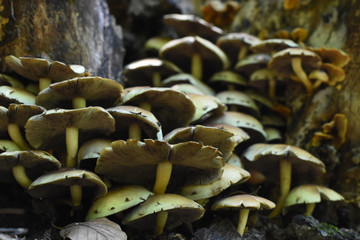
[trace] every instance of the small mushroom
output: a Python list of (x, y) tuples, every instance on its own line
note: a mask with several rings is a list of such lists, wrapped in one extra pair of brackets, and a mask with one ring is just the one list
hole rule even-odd
[(80, 141), (82, 135), (86, 133), (91, 134), (96, 134), (105, 136), (115, 131), (115, 120), (106, 110), (100, 107), (88, 107), (86, 108), (68, 110), (62, 109), (55, 109), (46, 111), (42, 114), (31, 117), (27, 122), (25, 126), (25, 130), (26, 138), (30, 144), (32, 146), (37, 149), (48, 149), (61, 148), (65, 142), (66, 144), (67, 153), (66, 162), (66, 167), (76, 167), (76, 156), (78, 151), (79, 137), (80, 132)]
[(233, 210), (239, 210), (239, 218), (237, 228), (237, 230), (242, 237), (244, 234), (247, 222), (248, 217), (250, 210), (273, 209), (276, 205), (271, 201), (262, 197), (246, 194), (242, 194), (240, 195), (236, 195), (225, 198), (220, 200), (216, 202), (212, 205), (211, 210), (215, 211), (216, 210), (228, 209)]
[(284, 39), (270, 38), (253, 45), (250, 48), (250, 50), (256, 53), (268, 53), (271, 55), (282, 50), (290, 48), (298, 48), (301, 46), (300, 45), (289, 39)]
[(133, 207), (147, 200), (149, 196), (153, 195), (153, 193), (149, 191), (145, 188), (141, 186), (135, 185), (126, 185), (124, 186), (112, 188), (108, 191), (106, 195), (102, 197), (95, 200), (92, 204), (88, 211), (86, 218), (87, 221), (98, 218), (105, 217), (112, 215), (117, 214), (125, 210)]
[(190, 199), (180, 195), (167, 193), (168, 194), (158, 194), (152, 195), (144, 202), (138, 206), (126, 215), (125, 215), (121, 223), (142, 229), (153, 229), (155, 235), (157, 236), (161, 234), (165, 227), (171, 229), (184, 223), (188, 224), (197, 220), (203, 216), (205, 209), (199, 204)]
[(62, 168), (61, 170), (55, 171), (50, 172), (39, 177), (31, 183), (28, 189), (28, 192), (32, 197), (41, 199), (46, 198), (55, 199), (59, 197), (64, 197), (70, 195), (72, 200), (72, 204), (74, 207), (78, 207), (82, 204), (83, 195), (87, 196), (87, 199), (98, 198), (106, 195), (107, 191), (107, 188), (104, 182), (94, 173), (89, 171), (83, 170), (72, 169)]
[(35, 95), (23, 89), (7, 86), (0, 86), (0, 106), (8, 107), (11, 103), (17, 103), (22, 104), (35, 105)]
[(96, 164), (97, 159), (100, 157), (100, 153), (105, 147), (109, 147), (110, 146), (112, 141), (110, 139), (98, 138), (94, 138), (96, 139), (91, 139), (83, 143), (80, 147), (78, 151), (77, 158), (77, 166), (81, 169), (89, 170), (90, 171), (94, 171)]
[(247, 80), (241, 75), (231, 70), (226, 70), (222, 71), (219, 71), (212, 75), (208, 83), (212, 87), (217, 90), (217, 92), (225, 90), (232, 90), (245, 88), (249, 85), (248, 84)]
[(234, 68), (234, 71), (245, 76), (251, 76), (252, 73), (259, 69), (267, 68), (266, 67), (271, 58), (269, 54), (265, 53), (255, 53), (253, 54), (248, 55), (241, 60), (237, 62)]
[(340, 201), (345, 200), (343, 196), (331, 189), (324, 186), (312, 184), (305, 184), (307, 185), (302, 185), (295, 188), (290, 191), (287, 196), (284, 203), (284, 207), (287, 207), (300, 204), (306, 204), (306, 210), (304, 214), (306, 216), (311, 216), (315, 208), (315, 205), (323, 200), (332, 201)]

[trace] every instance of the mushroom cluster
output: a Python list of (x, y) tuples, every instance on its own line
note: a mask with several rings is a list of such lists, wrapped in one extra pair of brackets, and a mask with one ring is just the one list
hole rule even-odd
[[(1, 84), (0, 132), (1, 137), (0, 172), (1, 180), (10, 181), (14, 178), (32, 197), (40, 199), (62, 199), (67, 201), (74, 210), (86, 212), (86, 220), (116, 215), (118, 222), (130, 228), (151, 229), (156, 236), (181, 225), (199, 221), (207, 210), (211, 212), (222, 208), (241, 209), (237, 228), (240, 235), (244, 234), (250, 209), (274, 209), (270, 216), (278, 216), (284, 206), (292, 205), (290, 191), (294, 186), (304, 184), (319, 184), (326, 168), (322, 161), (303, 149), (285, 144), (286, 118), (290, 113), (279, 93), (292, 80), (303, 84), (309, 95), (324, 85), (334, 86), (345, 79), (342, 68), (349, 60), (347, 54), (335, 49), (314, 49), (287, 39), (262, 39), (246, 33), (227, 33), (198, 17), (190, 15), (170, 14), (164, 16), (164, 24), (176, 31), (178, 38), (160, 37), (160, 45), (151, 48), (152, 52), (147, 58), (130, 63), (124, 67), (122, 84), (100, 76), (89, 76), (84, 67), (37, 58), (8, 56), (4, 59), (10, 68), (30, 82), (23, 82), (5, 75)], [(275, 181), (280, 189), (271, 189), (266, 192), (280, 192), (275, 198), (273, 194), (259, 196), (250, 193), (239, 194), (240, 190), (247, 193), (254, 185)], [(40, 86), (34, 88), (31, 81), (39, 81)], [(225, 190), (233, 196), (227, 197), (221, 193)], [(314, 185), (324, 193), (322, 185)], [(302, 174), (302, 182), (297, 179)]]

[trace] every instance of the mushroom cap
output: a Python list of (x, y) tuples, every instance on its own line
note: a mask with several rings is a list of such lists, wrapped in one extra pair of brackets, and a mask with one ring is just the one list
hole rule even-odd
[(201, 18), (195, 15), (187, 14), (167, 14), (163, 16), (163, 21), (164, 25), (172, 27), (176, 32), (176, 33), (182, 37), (184, 36), (195, 35), (211, 40), (215, 40), (224, 33), (221, 28), (217, 27)]
[(248, 55), (236, 63), (236, 64), (234, 68), (235, 71), (246, 76), (250, 76), (255, 70), (266, 68), (267, 65), (271, 58), (270, 54), (264, 53), (254, 53), (256, 54), (252, 54)]
[(25, 126), (25, 130), (26, 138), (32, 147), (39, 149), (49, 149), (63, 146), (65, 142), (65, 129), (70, 127), (79, 128), (79, 139), (88, 134), (105, 136), (115, 131), (115, 120), (106, 110), (100, 107), (86, 107), (88, 108), (74, 109), (70, 110), (62, 109), (55, 109), (46, 111), (42, 114), (31, 117), (27, 122)]
[(288, 48), (274, 54), (271, 59), (268, 63), (268, 68), (273, 71), (277, 74), (284, 77), (294, 77), (295, 75), (292, 68), (291, 63), (292, 58), (302, 58), (302, 69), (308, 74), (311, 70), (320, 68), (321, 62), (321, 58), (315, 53), (311, 51), (300, 48)]
[(265, 127), (264, 129), (266, 133), (267, 137), (266, 142), (271, 144), (274, 143), (282, 143), (283, 141), (283, 137), (281, 131), (279, 129), (272, 127)]
[(145, 139), (143, 142), (135, 139), (129, 139), (125, 141), (121, 140), (114, 141), (109, 148), (105, 148), (101, 153), (96, 165), (95, 172), (104, 175), (110, 179), (122, 183), (143, 184), (152, 186), (155, 180), (157, 164), (166, 161), (173, 163), (172, 174), (169, 185), (176, 182), (178, 187), (179, 183), (196, 182), (210, 182), (219, 177), (221, 173), (221, 168), (224, 163), (223, 158), (220, 157), (221, 153), (216, 148), (209, 146), (205, 146), (200, 143), (194, 142), (185, 142), (171, 145), (164, 141)]
[(30, 179), (35, 179), (44, 173), (48, 171), (56, 170), (60, 168), (61, 164), (56, 158), (47, 152), (39, 150), (30, 150), (28, 151), (16, 150), (14, 151), (5, 151), (0, 154), (0, 171), (7, 172), (11, 172), (13, 167), (19, 165), (23, 166), (25, 168), (26, 172)]
[(189, 83), (200, 89), (203, 94), (212, 95), (216, 94), (215, 93), (214, 90), (201, 81), (197, 79), (193, 76), (191, 74), (183, 73), (178, 73), (166, 78), (162, 82), (162, 86), (165, 87), (170, 87), (176, 84), (185, 83)]
[(24, 77), (33, 81), (37, 81), (41, 78), (49, 78), (56, 82), (80, 76), (85, 73), (85, 68), (80, 65), (68, 65), (64, 63), (57, 61), (53, 61), (45, 59), (40, 58), (26, 57), (20, 57), (18, 58), (12, 55), (8, 55), (10, 56), (5, 57), (5, 62), (16, 72), (20, 75)]
[(234, 209), (244, 208), (256, 210), (269, 209), (273, 209), (277, 205), (271, 201), (262, 197), (248, 194), (239, 194), (241, 195), (236, 195), (225, 198), (220, 200), (216, 202), (212, 205), (211, 210)]
[(109, 216), (135, 206), (147, 200), (150, 195), (154, 194), (145, 188), (141, 186), (135, 185), (128, 185), (126, 186), (116, 187), (109, 190), (106, 195), (102, 197), (95, 200), (92, 204), (88, 211), (86, 218), (87, 221), (98, 218)]
[(81, 97), (86, 99), (88, 106), (100, 106), (105, 108), (113, 106), (122, 96), (123, 88), (121, 84), (113, 80), (105, 78), (99, 77), (79, 77), (52, 84), (50, 86), (39, 93), (36, 98), (36, 104), (44, 107), (47, 109), (52, 109), (57, 107), (64, 108), (73, 108), (72, 101), (75, 97)]
[(254, 100), (251, 99), (246, 93), (236, 90), (226, 90), (228, 91), (223, 91), (219, 92), (215, 95), (220, 101), (228, 106), (229, 106), (233, 105), (237, 107), (237, 111), (251, 115), (258, 119), (260, 118), (260, 111)]
[(223, 168), (223, 172), (220, 178), (213, 182), (208, 184), (202, 184), (185, 186), (180, 189), (179, 194), (189, 198), (195, 201), (212, 197), (217, 195), (226, 189), (235, 184), (239, 184), (247, 181), (250, 177), (250, 173), (243, 169), (234, 165), (229, 164), (225, 164)]
[(166, 135), (164, 136), (164, 140), (170, 143), (170, 144), (174, 144), (182, 142), (193, 141), (201, 143), (204, 145), (208, 145), (212, 146), (216, 148), (221, 152), (223, 157), (225, 161), (229, 158), (236, 145), (240, 143), (235, 141), (241, 139), (237, 138), (234, 138), (234, 134), (226, 129), (208, 126), (197, 125), (193, 126), (180, 128), (175, 129)]
[(24, 127), (26, 123), (29, 118), (35, 115), (42, 114), (45, 110), (43, 107), (35, 105), (19, 104), (18, 104), (13, 103), (9, 105), (7, 113), (9, 123), (14, 123), (22, 127)]
[(322, 176), (325, 172), (325, 166), (323, 162), (305, 150), (301, 148), (295, 146), (284, 144), (269, 144), (259, 143), (253, 145), (246, 149), (242, 156), (243, 156), (245, 169), (249, 170), (254, 169), (260, 171), (266, 175), (267, 177), (276, 178), (275, 176), (278, 171), (274, 171), (274, 169), (279, 169), (279, 160), (287, 160), (291, 162), (292, 166), (292, 170), (298, 173), (302, 178), (306, 179), (310, 179), (315, 177)]
[(41, 176), (32, 182), (28, 189), (28, 193), (35, 198), (55, 198), (69, 194), (69, 187), (73, 185), (80, 185), (82, 188), (85, 200), (89, 194), (92, 198), (98, 198), (104, 196), (107, 192), (107, 188), (104, 182), (94, 173), (89, 171), (83, 170), (72, 169), (62, 168), (62, 169), (55, 171), (50, 172)]
[(260, 109), (260, 111), (263, 115), (266, 112), (273, 112), (273, 109), (275, 105), (274, 103), (269, 96), (262, 93), (253, 89), (248, 89), (244, 91), (246, 94), (256, 102)]
[(191, 94), (204, 95), (208, 95), (203, 92), (205, 91), (203, 91), (197, 87), (191, 84), (183, 83), (178, 83), (180, 84), (176, 84), (172, 86), (171, 85), (171, 89), (184, 93), (186, 95)]
[(0, 139), (0, 153), (8, 151), (14, 151), (21, 150), (19, 146), (14, 142), (10, 140), (4, 139)]
[(284, 203), (284, 207), (288, 207), (288, 206), (300, 204), (317, 203), (321, 202), (322, 199), (330, 201), (339, 201), (344, 200), (344, 197), (335, 191), (331, 189), (324, 186), (312, 184), (307, 184), (305, 185), (301, 185), (294, 188), (289, 192), (286, 198)]
[(314, 48), (308, 47), (307, 49), (317, 54), (321, 57), (323, 63), (329, 63), (341, 68), (345, 66), (349, 63), (350, 59), (350, 56), (345, 52), (339, 49), (331, 48), (324, 48), (326, 47), (318, 48)]
[(160, 73), (162, 79), (166, 78), (175, 74), (182, 72), (182, 70), (172, 63), (166, 60), (155, 58), (145, 58), (147, 59), (142, 59), (131, 63), (125, 66), (122, 74), (125, 78), (125, 84), (127, 87), (138, 86), (148, 86), (152, 85), (153, 75), (155, 73)]
[(35, 105), (35, 95), (23, 89), (11, 87), (9, 86), (0, 86), (0, 105), (6, 107), (7, 107), (12, 103), (17, 103), (24, 104)]
[(343, 69), (332, 64), (328, 63), (322, 63), (321, 66), (321, 70), (325, 71), (329, 77), (329, 84), (330, 86), (334, 86), (339, 82), (340, 82), (344, 81), (345, 77), (345, 73)]
[(151, 111), (154, 115), (160, 122), (165, 133), (175, 128), (185, 126), (189, 124), (195, 112), (195, 108), (194, 104), (190, 98), (183, 93), (177, 91), (170, 88), (156, 87), (134, 87), (130, 88), (126, 88), (124, 97), (122, 100), (122, 104), (131, 105), (137, 106), (145, 102), (151, 105)]
[[(185, 72), (190, 73), (191, 61), (193, 54), (198, 54), (201, 56), (203, 68), (206, 69), (206, 74), (211, 76), (214, 73), (218, 71), (227, 69), (230, 65), (230, 62), (225, 53), (217, 46), (211, 42), (205, 39), (198, 36), (189, 36), (182, 38), (173, 40), (168, 42), (161, 48), (159, 53), (160, 57), (170, 61), (174, 63)], [(205, 75), (203, 79), (207, 79)]]
[(208, 83), (211, 86), (218, 91), (221, 91), (227, 89), (230, 84), (239, 88), (246, 87), (248, 84), (246, 79), (241, 75), (231, 70), (226, 70), (222, 71), (219, 71), (212, 75)]
[(214, 96), (209, 95), (187, 94), (187, 95), (193, 102), (196, 108), (195, 113), (191, 121), (192, 124), (202, 123), (208, 119), (209, 118), (214, 116), (218, 116), (224, 113), (227, 109), (226, 105), (222, 103), (219, 99)]
[(25, 87), (23, 83), (21, 83), (21, 81), (11, 76), (6, 74), (0, 73), (0, 86), (5, 85), (17, 88), (24, 89)]
[(260, 53), (266, 53), (277, 52), (285, 49), (292, 48), (298, 48), (301, 46), (295, 42), (294, 41), (289, 39), (272, 38), (270, 39), (263, 40), (258, 43), (251, 46), (250, 48), (253, 52)]
[(146, 229), (154, 229), (157, 213), (164, 211), (168, 211), (168, 217), (166, 223), (166, 228), (172, 228), (178, 226), (183, 223), (190, 223), (199, 219), (204, 215), (205, 209), (201, 205), (197, 203), (192, 200), (180, 195), (167, 193), (169, 194), (160, 194), (152, 195), (144, 202), (138, 206), (126, 215), (124, 217), (122, 220), (122, 224), (130, 225), (137, 228)]
[(128, 131), (130, 124), (138, 124), (145, 133), (148, 138), (162, 140), (162, 136), (163, 137), (161, 124), (157, 118), (150, 112), (146, 110), (139, 107), (126, 105), (119, 106), (106, 109), (115, 119), (116, 130), (115, 134), (119, 140), (122, 136), (126, 136), (125, 139), (129, 138), (128, 137)]
[(96, 138), (95, 139), (91, 139), (85, 142), (79, 147), (77, 155), (78, 163), (79, 168), (87, 170), (93, 171), (95, 167), (97, 159), (100, 157), (100, 153), (105, 147), (109, 147), (110, 146), (112, 141), (110, 139)]

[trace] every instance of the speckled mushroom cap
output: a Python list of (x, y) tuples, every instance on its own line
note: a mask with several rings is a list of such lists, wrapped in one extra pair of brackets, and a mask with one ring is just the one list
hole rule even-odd
[(12, 86), (0, 86), (0, 106), (8, 107), (10, 103), (16, 103), (34, 105), (35, 103), (35, 95), (23, 89), (11, 87)]
[(203, 125), (206, 126), (215, 127), (217, 128), (224, 129), (232, 133), (233, 135), (234, 141), (240, 144), (245, 141), (249, 139), (250, 137), (244, 130), (240, 128), (229, 124), (219, 123), (207, 123)]
[(115, 120), (106, 110), (100, 107), (88, 107), (86, 108), (70, 110), (62, 109), (55, 109), (46, 111), (42, 114), (31, 117), (25, 125), (25, 130), (26, 138), (33, 147), (37, 149), (50, 149), (64, 146), (65, 142), (65, 129), (70, 127), (79, 128), (79, 139), (81, 139), (88, 134), (91, 135), (107, 136), (115, 130)]
[(35, 105), (19, 104), (15, 104), (13, 103), (9, 105), (7, 113), (9, 123), (14, 123), (20, 126), (20, 127), (24, 127), (26, 123), (29, 118), (35, 115), (42, 114), (45, 110), (43, 107)]
[(199, 17), (195, 15), (187, 14), (167, 14), (163, 16), (163, 21), (164, 25), (171, 27), (175, 30), (177, 34), (181, 37), (192, 35), (196, 35), (212, 41), (214, 41), (223, 34), (223, 29), (219, 28)]
[(243, 194), (239, 195), (236, 195), (225, 198), (218, 201), (213, 204), (211, 208), (212, 210), (233, 209), (245, 208), (257, 210), (266, 209), (271, 209), (275, 207), (275, 203), (269, 200), (259, 196), (256, 196), (248, 194)]
[(207, 40), (203, 38), (196, 36), (188, 36), (183, 38), (177, 39), (170, 41), (161, 48), (159, 54), (161, 58), (168, 60), (174, 63), (186, 73), (190, 73), (191, 61), (193, 54), (195, 53), (200, 55), (202, 60), (202, 65), (204, 70), (203, 79), (207, 79), (208, 76), (210, 76), (216, 72), (227, 69), (230, 65), (229, 60), (226, 55), (219, 47)]
[(40, 58), (26, 57), (17, 57), (10, 55), (5, 58), (5, 62), (16, 72), (20, 75), (24, 77), (33, 81), (37, 81), (41, 78), (51, 78), (55, 82), (61, 81), (72, 78), (77, 77), (85, 73), (85, 68), (80, 65), (68, 65), (64, 63), (57, 61), (53, 61), (45, 59)]
[(232, 185), (236, 184), (240, 184), (247, 181), (250, 177), (250, 173), (243, 169), (234, 165), (229, 164), (225, 164), (223, 168), (223, 172), (220, 178), (213, 182), (208, 184), (193, 185), (185, 186), (180, 189), (179, 194), (189, 198), (195, 201), (197, 200), (206, 199), (217, 195)]
[(2, 106), (0, 106), (0, 137), (3, 137), (7, 135), (8, 118), (7, 117), (7, 108)]
[(321, 202), (322, 200), (335, 201), (339, 201), (344, 200), (344, 197), (335, 191), (327, 187), (319, 185), (311, 184), (304, 184), (306, 185), (301, 185), (294, 188), (289, 192), (285, 200), (284, 207), (288, 207), (294, 205), (300, 204), (317, 203)]
[(210, 95), (214, 95), (215, 93), (215, 91), (208, 86), (208, 85), (197, 79), (193, 76), (191, 74), (183, 73), (177, 73), (179, 74), (175, 74), (163, 80), (162, 85), (164, 87), (170, 87), (174, 85), (184, 83), (188, 83), (193, 85), (199, 89), (204, 94)]
[(143, 138), (148, 138), (162, 140), (163, 136), (161, 124), (157, 118), (150, 112), (146, 110), (139, 107), (126, 105), (119, 106), (107, 109), (107, 110), (114, 118), (116, 122), (116, 130), (115, 134), (117, 139), (128, 139), (128, 130), (130, 125), (135, 123), (139, 125), (142, 130), (146, 133), (146, 137)]
[(195, 86), (191, 84), (183, 83), (178, 83), (180, 84), (176, 84), (172, 86), (171, 85), (171, 89), (173, 89), (180, 92), (184, 93), (185, 95), (192, 94), (202, 95), (206, 95), (202, 90)]
[(105, 147), (109, 147), (111, 144), (112, 140), (108, 139), (100, 138), (94, 138), (96, 139), (91, 139), (85, 142), (79, 147), (77, 155), (78, 162), (77, 166), (82, 169), (93, 171), (94, 171), (97, 159), (100, 157), (100, 153)]
[(231, 106), (235, 106), (237, 108), (236, 111), (248, 114), (253, 116), (258, 119), (260, 118), (260, 111), (254, 100), (251, 99), (246, 93), (236, 90), (226, 90), (228, 91), (223, 91), (219, 92), (215, 95), (221, 102), (225, 104), (229, 107)]
[(291, 58), (302, 58), (302, 69), (308, 74), (311, 70), (320, 68), (321, 62), (321, 58), (315, 53), (311, 51), (300, 48), (288, 48), (274, 54), (271, 59), (268, 63), (268, 68), (270, 69), (280, 76), (287, 77), (294, 77), (296, 76), (291, 66)]
[(143, 184), (152, 186), (155, 180), (157, 164), (166, 161), (168, 161), (173, 164), (172, 174), (169, 185), (176, 182), (177, 187), (181, 184), (192, 182), (211, 182), (220, 176), (222, 167), (224, 163), (222, 158), (220, 157), (221, 153), (216, 148), (209, 146), (205, 146), (200, 143), (194, 142), (185, 142), (171, 145), (164, 141), (145, 139), (143, 142), (135, 139), (129, 139), (125, 141), (121, 140), (114, 141), (109, 148), (105, 148), (101, 153), (96, 165), (95, 172), (105, 176), (112, 180), (121, 183)]
[(116, 102), (120, 100), (122, 96), (123, 88), (121, 84), (113, 80), (105, 78), (99, 77), (79, 77), (56, 83), (51, 84), (50, 86), (39, 93), (36, 98), (36, 104), (44, 107), (47, 109), (52, 109), (57, 107), (64, 108), (73, 108), (72, 101), (75, 97), (80, 97), (85, 98), (88, 106), (100, 106), (106, 108), (113, 106)]
[(269, 39), (263, 40), (261, 41), (256, 44), (252, 45), (250, 48), (253, 52), (260, 53), (269, 53), (276, 52), (289, 48), (298, 48), (301, 46), (300, 45), (289, 39), (271, 38), (273, 39)]
[(30, 150), (28, 151), (16, 150), (14, 151), (5, 151), (0, 154), (0, 171), (7, 172), (11, 175), (12, 168), (15, 166), (20, 165), (24, 167), (28, 177), (33, 180), (48, 171), (56, 170), (60, 168), (61, 164), (55, 157), (47, 152), (39, 150)]
[(123, 72), (124, 80), (126, 87), (141, 86), (153, 86), (153, 81), (152, 83), (154, 73), (159, 73), (162, 79), (166, 78), (175, 74), (182, 72), (178, 67), (171, 62), (162, 59), (154, 58), (147, 58), (145, 59), (138, 60), (129, 64), (125, 66)]
[(123, 105), (130, 105), (139, 106), (144, 102), (150, 105), (152, 114), (159, 120), (162, 126), (163, 132), (166, 133), (178, 127), (187, 126), (190, 122), (195, 112), (195, 108), (194, 104), (190, 98), (185, 95), (185, 94), (170, 88), (140, 87), (133, 87), (131, 88), (126, 88), (124, 97), (121, 103)]
[(226, 105), (222, 103), (219, 99), (214, 96), (209, 95), (187, 94), (187, 95), (193, 102), (196, 108), (195, 113), (191, 121), (192, 125), (193, 124), (203, 123), (205, 121), (209, 118), (214, 116), (218, 116), (224, 113), (227, 109)]
[(154, 194), (142, 186), (134, 185), (128, 185), (124, 186), (112, 188), (108, 191), (106, 195), (102, 197), (95, 200), (92, 204), (88, 211), (86, 218), (87, 221), (98, 218), (105, 217), (118, 213), (135, 206), (147, 200), (149, 196)]
[(104, 182), (100, 178), (99, 176), (92, 172), (84, 170), (76, 169), (71, 169), (63, 168), (56, 171), (49, 172), (41, 176), (32, 182), (27, 191), (32, 197), (37, 198), (56, 198), (64, 196), (70, 195), (69, 187), (73, 185), (78, 185), (82, 187), (84, 198), (90, 201), (94, 198), (98, 198), (104, 196), (107, 192), (107, 188)]
[(190, 223), (199, 219), (202, 217), (205, 211), (203, 207), (199, 204), (190, 199), (180, 195), (167, 193), (169, 194), (158, 194), (150, 196), (147, 200), (138, 206), (122, 218), (122, 223), (128, 225), (138, 228), (143, 229), (154, 229), (157, 213), (164, 211), (168, 211), (168, 216), (165, 227), (169, 229), (180, 225), (183, 223)]
[(265, 175), (270, 178), (274, 179), (278, 179), (279, 161), (285, 159), (291, 162), (293, 171), (297, 172), (300, 177), (309, 181), (313, 179), (323, 175), (325, 172), (325, 166), (323, 162), (305, 150), (301, 148), (295, 146), (284, 144), (269, 144), (259, 143), (253, 145), (246, 149), (242, 156), (245, 161), (243, 162), (246, 170), (250, 170), (254, 169), (260, 171)]

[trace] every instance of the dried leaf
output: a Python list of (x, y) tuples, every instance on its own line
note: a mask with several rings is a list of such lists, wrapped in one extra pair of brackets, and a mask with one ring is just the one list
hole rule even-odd
[(76, 240), (90, 239), (99, 240), (126, 240), (127, 236), (121, 229), (119, 225), (105, 218), (95, 219), (90, 221), (84, 222), (73, 223), (66, 226), (60, 231), (60, 235), (65, 239)]

